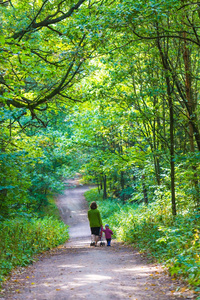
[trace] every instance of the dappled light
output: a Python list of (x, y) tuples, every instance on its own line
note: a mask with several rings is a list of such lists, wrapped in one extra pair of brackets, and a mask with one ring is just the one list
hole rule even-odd
[[(0, 0), (0, 232), (0, 291), (4, 300), (91, 299), (175, 300), (181, 298), (199, 298), (200, 288), (200, 61), (200, 2), (188, 0), (43, 0)], [(27, 278), (22, 274), (32, 266), (34, 277), (27, 271)], [(159, 263), (158, 275), (154, 264)], [(89, 207), (92, 202), (96, 207)]]
[[(143, 300), (146, 298), (154, 300), (173, 300), (195, 295), (182, 287), (179, 283), (172, 280), (164, 273), (161, 266), (149, 262), (137, 251), (112, 239), (111, 247), (102, 246), (98, 243), (97, 247), (90, 247), (90, 234), (79, 236), (83, 228), (88, 228), (87, 207), (83, 194), (87, 188), (83, 186), (81, 195), (80, 190), (76, 196), (76, 188), (65, 191), (65, 197), (61, 196), (56, 200), (60, 211), (65, 212), (62, 217), (68, 219), (71, 214), (70, 208), (74, 211), (74, 215), (71, 219), (70, 230), (70, 239), (64, 244), (59, 246), (40, 256), (39, 260), (34, 263), (25, 270), (14, 273), (7, 285), (4, 285), (5, 297), (6, 300), (21, 299), (32, 300), (48, 299), (52, 300), (57, 299), (79, 299), (94, 300), (94, 297), (99, 300), (112, 299), (112, 300), (129, 299), (134, 299)], [(80, 205), (82, 208), (83, 219), (79, 219)]]

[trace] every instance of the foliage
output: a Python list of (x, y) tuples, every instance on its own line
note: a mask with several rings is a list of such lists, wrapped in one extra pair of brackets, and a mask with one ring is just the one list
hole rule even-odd
[[(200, 116), (199, 95), (200, 39), (199, 22), (200, 14), (199, 3), (181, 0), (163, 1), (132, 1), (122, 0), (118, 1), (54, 0), (20, 1), (0, 1), (1, 22), (0, 31), (0, 127), (0, 221), (11, 222), (13, 218), (35, 217), (43, 214), (44, 207), (48, 207), (48, 194), (61, 192), (64, 187), (63, 178), (69, 177), (77, 171), (82, 173), (84, 179), (97, 184), (99, 193), (110, 200), (105, 205), (106, 209), (119, 223), (113, 221), (113, 226), (117, 226), (116, 230), (123, 239), (130, 241), (137, 238), (141, 248), (146, 242), (155, 255), (162, 252), (170, 263), (173, 272), (178, 273), (180, 267), (184, 277), (189, 269), (189, 264), (192, 256), (189, 249), (196, 251), (196, 219), (200, 203), (200, 163), (200, 130), (199, 126)], [(196, 262), (193, 256), (193, 265), (191, 283), (196, 284)], [(176, 263), (169, 251), (179, 245), (182, 252), (176, 253)], [(126, 226), (134, 224), (137, 236)], [(145, 233), (154, 237), (152, 244)], [(189, 245), (187, 250), (182, 248), (184, 243)], [(171, 214), (178, 216), (173, 221)]]
[[(67, 174), (82, 165), (86, 177), (104, 188), (104, 197), (111, 193), (121, 196), (124, 201), (127, 197), (126, 191), (129, 187), (138, 194), (137, 202), (147, 202), (152, 200), (154, 192), (160, 185), (171, 191), (172, 213), (182, 209), (175, 196), (176, 190), (183, 187), (192, 200), (191, 206), (199, 206), (199, 165), (198, 160), (200, 148), (199, 113), (198, 101), (199, 97), (199, 3), (185, 3), (181, 0), (165, 1), (127, 1), (101, 2), (81, 0), (77, 2), (54, 0), (56, 1), (31, 1), (22, 6), (19, 1), (0, 3), (1, 17), (1, 28), (0, 35), (2, 56), (0, 69), (1, 135), (1, 153), (9, 157), (8, 161), (21, 150), (28, 152), (24, 170), (20, 173), (19, 162), (14, 161), (14, 179), (9, 179), (9, 163), (3, 167), (1, 195), (6, 196), (5, 215), (9, 212), (11, 199), (18, 186), (18, 176), (23, 178), (21, 193), (15, 196), (17, 202), (31, 202), (36, 209), (46, 202), (46, 192), (48, 188), (59, 190), (59, 178), (64, 168)], [(60, 138), (48, 132), (49, 128), (57, 133)], [(184, 173), (178, 171), (180, 166)], [(187, 159), (181, 162), (182, 156)], [(58, 145), (62, 149), (59, 154)], [(34, 147), (28, 147), (32, 142)]]
[(148, 255), (152, 255), (159, 261), (166, 264), (169, 269), (170, 274), (186, 280), (190, 284), (197, 287), (200, 283), (200, 258), (199, 254), (200, 250), (199, 238), (200, 234), (199, 230), (200, 220), (200, 214), (192, 214), (186, 211), (182, 214), (180, 214), (174, 219), (168, 214), (169, 206), (169, 202), (167, 205), (167, 209), (163, 211), (160, 201), (154, 202), (147, 207), (143, 204), (139, 205), (128, 203), (124, 205), (120, 200), (112, 199), (102, 200), (96, 188), (85, 193), (86, 198), (89, 202), (93, 199), (97, 201), (104, 223), (109, 223), (114, 232), (117, 239), (131, 244), (135, 247), (137, 247)]
[(1, 163), (0, 176), (1, 183), (0, 190), (0, 214), (3, 219), (23, 213), (33, 214), (41, 209), (40, 208), (48, 204), (48, 194), (61, 192), (64, 187), (62, 179), (74, 173), (77, 169), (78, 161), (72, 161), (71, 151), (68, 147), (68, 137), (70, 137), (70, 132), (63, 123), (62, 129), (58, 130), (59, 122), (63, 122), (63, 115), (59, 114), (49, 122), (49, 128), (40, 128), (36, 130), (29, 128), (29, 133), (21, 132), (17, 126), (13, 132), (13, 136), (9, 137), (5, 129), (4, 134), (8, 137), (8, 142), (2, 141), (2, 147), (0, 150), (0, 165)]
[(1, 264), (0, 273), (0, 280), (12, 270), (16, 266), (24, 266), (28, 264), (34, 260), (34, 255), (38, 253), (42, 252), (57, 246), (65, 242), (69, 238), (68, 232), (68, 228), (63, 222), (56, 219), (52, 217), (44, 217), (43, 219), (33, 218), (16, 218), (0, 223), (0, 241), (1, 239), (0, 248), (0, 260)]

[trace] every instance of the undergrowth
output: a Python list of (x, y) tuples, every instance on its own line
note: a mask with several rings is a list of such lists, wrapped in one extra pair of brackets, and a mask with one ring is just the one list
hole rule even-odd
[(171, 275), (184, 279), (192, 286), (194, 286), (197, 292), (199, 291), (200, 279), (200, 246), (199, 239), (200, 233), (199, 229), (200, 221), (200, 215), (196, 214), (186, 213), (173, 218), (170, 213), (166, 210), (164, 214), (158, 201), (147, 206), (130, 203), (123, 204), (120, 200), (112, 199), (102, 200), (102, 197), (98, 193), (97, 189), (93, 189), (86, 192), (85, 196), (88, 202), (96, 201), (100, 210), (104, 224), (109, 223), (110, 227), (114, 232), (116, 239), (132, 244), (140, 249), (141, 251), (153, 256), (160, 262), (166, 264)]
[(68, 226), (66, 225), (60, 220), (57, 208), (51, 198), (49, 206), (48, 206), (43, 210), (42, 216), (38, 217), (29, 218), (25, 217), (17, 217), (6, 221), (0, 222), (0, 281), (3, 281), (13, 268), (17, 266), (24, 266), (30, 263), (34, 260), (34, 255), (50, 249), (55, 247), (65, 242), (69, 237), (68, 230)]

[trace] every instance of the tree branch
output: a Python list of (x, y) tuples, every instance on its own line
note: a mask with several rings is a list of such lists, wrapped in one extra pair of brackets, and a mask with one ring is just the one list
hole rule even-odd
[(57, 94), (65, 98), (66, 98), (75, 102), (77, 102), (84, 103), (82, 101), (77, 99), (73, 99), (72, 97), (65, 95), (60, 92)]
[(197, 5), (195, 4), (199, 5), (200, 3), (200, 2), (196, 2), (192, 3), (188, 3), (184, 5), (177, 9), (178, 11), (188, 6), (193, 5)]
[[(179, 35), (169, 35), (165, 34), (167, 35), (162, 34), (164, 35), (159, 35), (159, 39), (168, 38), (173, 38), (182, 40), (186, 40), (191, 42), (199, 46), (200, 46), (200, 43), (199, 42), (194, 40), (190, 38), (184, 38), (183, 36)], [(158, 39), (158, 38), (157, 34), (156, 36), (142, 36), (139, 34), (135, 32), (137, 31), (132, 30), (135, 35), (139, 38), (140, 38), (140, 40), (144, 39), (149, 40), (153, 40)], [(179, 33), (181, 33), (180, 31)], [(134, 40), (133, 41), (134, 43)]]
[[(55, 24), (70, 17), (73, 13), (76, 10), (87, 0), (79, 0), (78, 3), (71, 7), (68, 12), (59, 17), (58, 17), (54, 19), (48, 19), (53, 16), (48, 16), (47, 18), (40, 22), (36, 23), (35, 24), (34, 19), (31, 23), (26, 29), (22, 29), (22, 30), (16, 33), (11, 37), (15, 39), (19, 38), (21, 39), (25, 34), (35, 29), (43, 27), (46, 27), (52, 24)], [(42, 8), (41, 6), (41, 8), (40, 11)]]

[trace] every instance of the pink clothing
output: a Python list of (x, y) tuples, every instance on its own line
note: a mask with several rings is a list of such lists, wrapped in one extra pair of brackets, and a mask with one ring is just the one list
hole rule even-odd
[(111, 235), (113, 235), (112, 229), (111, 231), (109, 228), (106, 228), (101, 230), (105, 233), (105, 238), (107, 239), (111, 239)]

